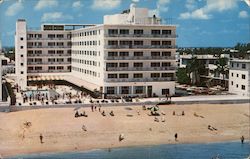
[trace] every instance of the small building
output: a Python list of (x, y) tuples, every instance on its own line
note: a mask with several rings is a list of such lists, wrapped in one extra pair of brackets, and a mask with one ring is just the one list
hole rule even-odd
[(231, 60), (230, 60), (229, 79), (229, 92), (231, 93), (240, 95), (245, 96), (250, 96), (250, 59), (233, 59)]

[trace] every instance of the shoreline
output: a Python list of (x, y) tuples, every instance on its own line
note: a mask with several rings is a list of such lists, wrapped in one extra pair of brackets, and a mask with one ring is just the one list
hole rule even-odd
[[(116, 147), (108, 148), (110, 147), (105, 148), (101, 148), (89, 149), (84, 150), (66, 151), (49, 152), (45, 152), (29, 153), (19, 154), (13, 155), (11, 155), (3, 156), (8, 158), (13, 157), (25, 156), (32, 155), (50, 155), (62, 153), (86, 153), (98, 151), (108, 151), (114, 149), (119, 149), (138, 148), (142, 148), (166, 145), (198, 145), (203, 144), (201, 145), (208, 144), (213, 144), (230, 143), (240, 143), (240, 141), (238, 140), (221, 140), (223, 141), (219, 141), (203, 142), (192, 142), (184, 143), (186, 142), (174, 143), (165, 143), (161, 144), (143, 145), (125, 146), (120, 147)], [(250, 146), (250, 140), (248, 140), (243, 143), (245, 144), (249, 144)]]
[[(245, 141), (249, 140), (249, 104), (225, 104), (221, 105), (211, 104), (193, 104), (191, 105), (174, 105), (160, 106), (160, 111), (164, 111), (166, 115), (161, 115), (158, 119), (165, 118), (165, 122), (158, 122), (154, 121), (154, 116), (148, 116), (149, 110), (142, 110), (142, 106), (104, 107), (101, 109), (106, 111), (107, 116), (103, 117), (98, 110), (93, 112), (89, 107), (82, 108), (78, 111), (84, 111), (90, 116), (77, 118), (73, 117), (75, 112), (73, 108), (47, 109), (39, 109), (6, 113), (0, 113), (0, 154), (4, 157), (14, 157), (20, 155), (46, 153), (78, 152), (119, 148), (133, 147), (152, 146), (170, 144), (199, 144), (229, 142), (240, 142), (241, 135), (245, 135)], [(23, 123), (28, 121), (33, 124), (28, 128), (23, 128)], [(120, 133), (125, 133), (125, 139), (119, 142), (118, 137)], [(39, 137), (40, 132), (44, 137), (44, 143), (40, 144)], [(174, 133), (178, 133), (178, 142), (174, 142)], [(211, 125), (217, 129), (212, 131), (208, 129), (207, 125)], [(112, 110), (116, 113), (113, 117), (107, 114)], [(81, 129), (83, 124), (87, 127), (87, 132)], [(194, 116), (194, 112), (205, 117)], [(180, 113), (185, 110), (185, 115), (181, 117)], [(175, 111), (176, 115), (171, 114)]]

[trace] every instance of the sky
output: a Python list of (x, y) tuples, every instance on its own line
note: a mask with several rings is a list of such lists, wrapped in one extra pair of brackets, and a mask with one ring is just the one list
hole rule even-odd
[(238, 42), (243, 43), (248, 43), (250, 39), (250, 33), (249, 29), (250, 19), (249, 6), (246, 2), (250, 3), (249, 0), (0, 0), (0, 33), (3, 46), (14, 46), (15, 23), (17, 19), (26, 19), (29, 28), (39, 28), (42, 23), (50, 23), (99, 24), (103, 23), (103, 15), (119, 13), (124, 10), (129, 8), (131, 3), (135, 3), (137, 7), (144, 8), (149, 8), (151, 16), (154, 14), (162, 18), (163, 22), (167, 24), (175, 24), (177, 27), (177, 35), (178, 33), (177, 43), (178, 47), (234, 47)]

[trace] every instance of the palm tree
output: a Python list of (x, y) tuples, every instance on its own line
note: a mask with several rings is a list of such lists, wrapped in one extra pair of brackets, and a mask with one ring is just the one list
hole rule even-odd
[(222, 74), (223, 78), (223, 81), (225, 81), (224, 84), (225, 89), (226, 87), (226, 85), (225, 77), (228, 73), (229, 69), (228, 62), (228, 58), (222, 57), (224, 58), (219, 58), (216, 64), (217, 65), (217, 69), (216, 67), (215, 72), (219, 72), (217, 73)]
[[(188, 74), (189, 74), (189, 78), (191, 79), (191, 83), (194, 84), (199, 84), (200, 82), (200, 76), (201, 72), (203, 72), (205, 68), (205, 66), (201, 61), (197, 59), (197, 57), (192, 56), (191, 60), (188, 62), (186, 67), (187, 69)], [(190, 78), (190, 76), (191, 76), (193, 77)]]

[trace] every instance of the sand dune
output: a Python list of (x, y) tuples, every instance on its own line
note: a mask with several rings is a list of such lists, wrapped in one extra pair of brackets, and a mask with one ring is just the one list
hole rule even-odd
[[(99, 111), (92, 112), (90, 108), (81, 108), (79, 112), (85, 111), (89, 117), (74, 117), (75, 110), (72, 108), (40, 109), (7, 113), (0, 113), (0, 155), (5, 156), (28, 153), (51, 152), (57, 152), (87, 150), (99, 148), (106, 148), (130, 146), (180, 143), (219, 142), (229, 140), (239, 140), (243, 134), (248, 140), (250, 127), (249, 118), (249, 104), (236, 104), (232, 105), (226, 104), (223, 105), (196, 104), (192, 105), (176, 105), (160, 106), (160, 111), (164, 111), (166, 115), (158, 116), (159, 122), (155, 122), (153, 116), (148, 116), (149, 111), (142, 110), (142, 106), (132, 106), (130, 110), (126, 107), (106, 107), (101, 109), (106, 111), (107, 116), (103, 117)], [(119, 134), (124, 134), (125, 139), (119, 142), (119, 139)], [(39, 137), (42, 133), (44, 143), (41, 145)], [(178, 141), (176, 142), (174, 138), (174, 133), (178, 133)], [(208, 130), (208, 124), (218, 130)], [(112, 117), (108, 114), (113, 109), (115, 116)], [(31, 125), (24, 125), (25, 122), (30, 122)], [(186, 112), (184, 116), (181, 115), (182, 111)], [(84, 124), (86, 131), (82, 130)], [(161, 121), (164, 116), (165, 122)], [(176, 115), (172, 116), (174, 110)]]

